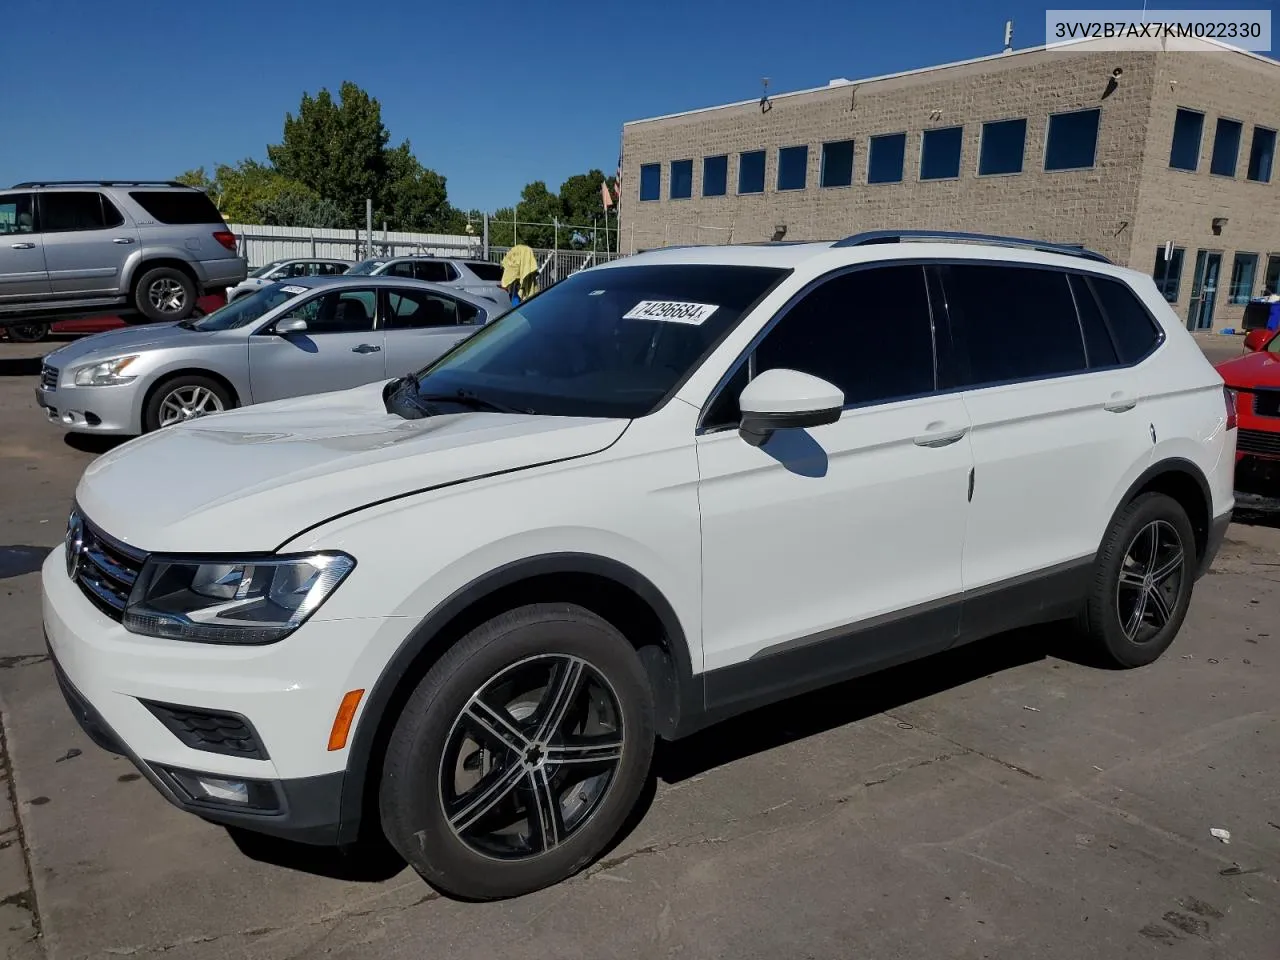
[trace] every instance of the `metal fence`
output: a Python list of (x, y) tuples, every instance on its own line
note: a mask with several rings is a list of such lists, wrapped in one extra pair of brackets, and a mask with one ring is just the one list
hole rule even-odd
[[(490, 246), (486, 257), (481, 238), (474, 235), (424, 234), (375, 230), (371, 251), (365, 231), (352, 229), (318, 229), (257, 225), (233, 224), (229, 227), (236, 234), (239, 254), (246, 258), (251, 269), (276, 260), (297, 257), (327, 257), (359, 261), (370, 257), (431, 256), (488, 260), (500, 263), (509, 247)], [(539, 265), (539, 286), (545, 288), (580, 270), (619, 258), (620, 254), (587, 250), (553, 249), (533, 248)]]

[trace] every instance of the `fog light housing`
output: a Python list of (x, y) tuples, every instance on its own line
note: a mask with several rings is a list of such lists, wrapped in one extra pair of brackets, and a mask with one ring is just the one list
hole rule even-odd
[(282, 807), (278, 793), (273, 782), (166, 768), (162, 771), (186, 798), (194, 804), (211, 806), (223, 809), (241, 809), (261, 813), (279, 812)]

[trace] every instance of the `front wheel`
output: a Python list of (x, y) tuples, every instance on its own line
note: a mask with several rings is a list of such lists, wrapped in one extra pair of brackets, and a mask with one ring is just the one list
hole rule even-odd
[(197, 375), (183, 375), (162, 383), (150, 396), (143, 413), (143, 430), (147, 432), (230, 409), (234, 406), (234, 401), (224, 386), (211, 378)]
[(480, 625), (451, 648), (426, 675), (409, 699), (388, 743), (380, 789), (381, 826), (392, 845), (429, 883), (453, 895), (478, 900), (522, 895), (567, 878), (599, 855), (615, 837), (634, 808), (648, 776), (654, 743), (652, 695), (642, 666), (631, 644), (611, 625), (585, 609), (570, 605), (537, 604), (519, 608)]
[(1084, 632), (1111, 663), (1124, 669), (1152, 663), (1169, 647), (1183, 623), (1190, 601), (1197, 562), (1195, 534), (1185, 511), (1179, 503), (1165, 494), (1149, 493), (1138, 497), (1121, 511), (1109, 529), (1096, 563), (1093, 582), (1081, 622)]

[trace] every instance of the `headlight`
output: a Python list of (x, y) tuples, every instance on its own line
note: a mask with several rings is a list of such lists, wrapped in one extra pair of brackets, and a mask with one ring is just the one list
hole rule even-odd
[(78, 386), (112, 385), (132, 382), (137, 377), (124, 375), (125, 369), (138, 358), (136, 354), (112, 359), (79, 368), (75, 372), (74, 383)]
[(273, 557), (240, 561), (234, 559), (201, 561), (159, 557), (149, 558), (141, 571), (126, 607), (123, 623), (130, 632), (162, 638), (229, 644), (264, 644), (279, 641), (297, 629), (337, 587), (356, 564), (353, 558), (338, 553), (323, 553), (305, 556)]

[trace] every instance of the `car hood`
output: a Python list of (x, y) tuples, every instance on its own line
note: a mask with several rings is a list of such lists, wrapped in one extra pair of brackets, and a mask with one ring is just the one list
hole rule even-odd
[(1265, 351), (1245, 355), (1218, 363), (1215, 367), (1228, 386), (1239, 389), (1266, 388), (1280, 388), (1280, 355)]
[(592, 454), (611, 446), (627, 428), (627, 420), (471, 412), (407, 420), (384, 412), (381, 382), (339, 392), (258, 405), (167, 428), (138, 438), (95, 460), (86, 471), (77, 489), (77, 502), (87, 517), (111, 536), (150, 552), (237, 552), (274, 550), (304, 529), (336, 515), (386, 499), (490, 475)]
[(191, 330), (173, 323), (136, 325), (90, 335), (75, 341), (47, 355), (43, 361), (61, 370), (72, 364), (109, 358), (161, 347), (183, 346), (187, 343), (204, 343), (212, 336), (212, 332)]

